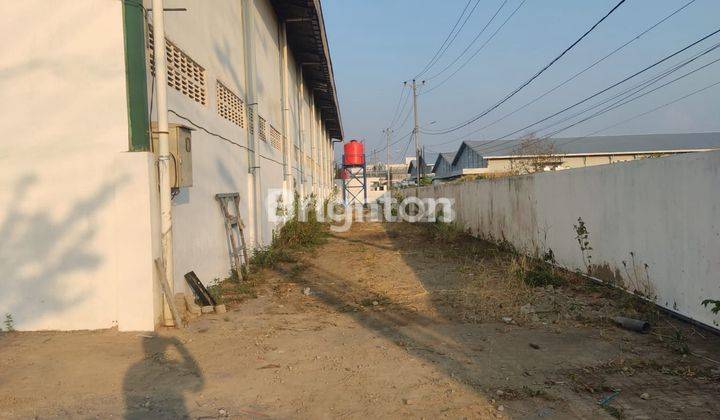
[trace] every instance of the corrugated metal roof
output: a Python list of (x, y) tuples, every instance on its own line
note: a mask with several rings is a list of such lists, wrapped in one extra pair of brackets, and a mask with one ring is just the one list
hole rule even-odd
[(442, 159), (451, 164), (454, 158), (455, 154), (455, 152), (442, 152), (440, 153), (439, 153), (433, 165), (433, 170), (432, 168), (433, 173), (436, 173), (437, 166), (440, 162), (441, 158)]
[[(559, 138), (540, 140), (540, 145), (550, 143), (554, 144), (557, 154), (599, 154), (608, 153), (612, 154), (634, 152), (690, 151), (695, 150), (716, 149), (720, 148), (720, 133), (647, 134), (643, 135), (629, 135), (565, 138)], [(464, 143), (485, 158), (526, 154), (519, 150), (522, 140), (518, 139), (506, 143), (483, 141), (468, 141)]]

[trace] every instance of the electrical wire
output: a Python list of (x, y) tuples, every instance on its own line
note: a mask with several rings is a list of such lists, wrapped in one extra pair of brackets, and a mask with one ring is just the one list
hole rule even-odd
[(447, 134), (456, 131), (473, 123), (499, 107), (510, 99), (535, 80), (576, 46), (622, 5), (627, 0), (620, 0), (614, 7), (601, 18), (591, 26), (588, 30), (569, 46), (542, 68), (538, 71), (530, 78), (508, 94), (501, 100), (489, 108), (466, 121), (444, 130), (435, 131), (431, 134)]
[(475, 0), (475, 4), (466, 17), (459, 29), (458, 26), (469, 6), (473, 0), (468, 0), (461, 14), (458, 18), (450, 32), (442, 44), (428, 64), (414, 77), (416, 79), (428, 71), (440, 59), (457, 37), (479, 4), (480, 0)]
[(405, 126), (409, 120), (409, 118), (412, 113), (412, 107), (408, 108), (407, 112), (404, 118), (402, 123), (395, 129), (398, 131), (402, 130)]
[[(580, 105), (600, 95), (653, 68), (695, 46), (720, 32), (720, 28), (714, 31), (661, 59), (609, 86), (587, 97), (552, 114), (530, 124), (524, 127), (496, 138), (487, 143), (505, 139), (528, 129), (534, 126), (544, 122)], [(498, 143), (499, 145), (503, 143)]]
[(692, 4), (697, 0), (690, 0), (679, 8), (636, 35), (604, 56), (600, 58), (547, 91), (521, 106), (493, 121), (488, 124), (481, 127), (452, 140), (442, 143), (437, 144), (439, 145), (453, 143), (465, 139), (474, 134), (484, 130), (500, 122), (521, 111), (562, 87), (617, 53), (626, 47), (639, 39), (646, 34), (662, 24)]
[(523, 0), (505, 20), (491, 35), (479, 48), (452, 73), (447, 77), (437, 84), (421, 93), (417, 95), (423, 95), (428, 94), (442, 86), (451, 79), (477, 56), (494, 38), (526, 2), (528, 0)]
[[(406, 86), (405, 82), (403, 84), (400, 97), (393, 114), (393, 117), (388, 127), (392, 128), (397, 121), (398, 117), (402, 114), (407, 103), (407, 99), (409, 99), (409, 95), (405, 98)], [(402, 109), (399, 107), (402, 103)], [(402, 100), (405, 99), (405, 102)]]
[[(412, 135), (408, 140), (408, 141), (402, 154), (401, 157), (406, 155), (408, 149), (411, 142), (413, 138)], [(412, 132), (409, 134), (413, 134), (413, 132)]]
[(596, 112), (576, 122), (556, 130), (544, 136), (545, 137), (551, 137), (567, 130), (580, 124), (595, 118), (606, 113), (614, 110), (636, 100), (641, 98), (667, 86), (685, 78), (714, 64), (720, 61), (720, 57), (700, 67), (682, 75), (651, 90), (622, 101), (619, 101)]
[[(255, 151), (254, 150), (235, 141), (221, 135), (213, 132), (202, 126), (196, 123), (187, 117), (184, 116), (171, 109), (168, 109), (168, 112), (173, 114), (179, 118), (184, 120), (193, 126), (205, 132), (210, 135), (220, 139), (231, 144), (235, 146), (255, 153)], [(255, 154), (260, 157), (283, 166), (285, 165), (284, 163), (269, 157), (263, 155), (259, 153)]]
[(568, 141), (560, 143), (559, 146), (566, 145), (591, 136), (618, 126), (657, 111), (687, 98), (703, 92), (720, 84), (720, 80), (716, 82), (711, 84), (670, 101), (644, 112), (633, 116), (611, 125), (589, 133), (581, 137), (573, 138)]
[(389, 144), (381, 148), (375, 152), (380, 153), (388, 149), (388, 147), (391, 147), (398, 143), (402, 141), (413, 134), (412, 130)]
[(507, 3), (510, 0), (503, 0), (500, 6), (488, 21), (481, 29), (478, 33), (470, 42), (462, 52), (452, 61), (446, 65), (443, 69), (431, 76), (424, 79), (427, 81), (433, 80), (441, 75), (456, 63), (477, 41), (482, 35), (488, 27), (495, 19)]
[[(626, 98), (622, 98), (614, 103), (580, 120), (556, 130), (548, 134), (540, 136), (535, 140), (529, 143), (531, 145), (550, 138), (573, 127), (616, 109), (650, 94), (671, 84), (683, 79), (704, 69), (720, 61), (720, 57), (704, 65), (675, 78), (649, 91), (636, 94), (634, 97)], [(507, 146), (509, 147), (482, 148), (478, 151), (487, 153), (492, 152), (496, 152), (511, 149), (514, 145)], [(720, 47), (720, 44), (717, 44), (714, 49)], [(591, 135), (596, 133), (591, 133)]]
[[(654, 84), (695, 61), (714, 51), (720, 47), (720, 42), (707, 49), (684, 61), (675, 65), (659, 74), (652, 77), (604, 100), (564, 118), (537, 129), (536, 132), (541, 132), (586, 113), (617, 99), (616, 104), (633, 95), (640, 93)], [(685, 77), (710, 65), (710, 63), (680, 77)]]

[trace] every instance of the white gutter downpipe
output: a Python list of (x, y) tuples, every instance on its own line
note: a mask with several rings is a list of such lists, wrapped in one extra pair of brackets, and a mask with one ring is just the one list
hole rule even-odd
[[(153, 28), (157, 107), (158, 129), (158, 160), (160, 207), (162, 257), (165, 267), (164, 279), (170, 287), (170, 291), (174, 291), (174, 276), (171, 199), (169, 138), (167, 96), (167, 77), (166, 46), (164, 30), (163, 0), (152, 0), (153, 10), (152, 14)], [(164, 299), (164, 320), (166, 326), (173, 326), (174, 322), (167, 301)]]
[[(286, 22), (284, 20), (280, 25), (279, 31), (281, 47), (280, 52), (282, 95), (281, 108), (282, 113), (283, 137), (283, 151), (284, 177), (283, 190), (288, 197), (292, 197), (292, 187), (291, 183), (292, 177), (292, 156), (294, 149), (294, 143), (289, 132), (289, 119), (288, 115), (289, 111), (288, 66), (288, 55), (287, 32)], [(287, 205), (291, 203), (284, 203)]]
[(261, 206), (262, 201), (261, 190), (259, 145), (258, 134), (259, 130), (258, 121), (258, 99), (256, 91), (256, 70), (254, 36), (254, 0), (241, 0), (241, 23), (243, 30), (243, 61), (245, 77), (245, 102), (248, 110), (252, 110), (252, 119), (248, 118), (247, 130), (248, 150), (248, 216), (250, 220), (247, 222), (248, 226), (252, 226), (251, 243), (255, 246), (263, 245), (261, 227), (267, 225), (262, 220), (263, 214)]

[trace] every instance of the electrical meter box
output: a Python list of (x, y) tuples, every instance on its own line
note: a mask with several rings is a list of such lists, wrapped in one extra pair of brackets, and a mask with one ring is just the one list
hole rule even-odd
[[(189, 187), (193, 185), (192, 156), (192, 128), (177, 124), (169, 124), (169, 134), (170, 168), (170, 184), (172, 188)], [(154, 154), (158, 157), (158, 140), (157, 125), (153, 121), (152, 128), (152, 149)]]

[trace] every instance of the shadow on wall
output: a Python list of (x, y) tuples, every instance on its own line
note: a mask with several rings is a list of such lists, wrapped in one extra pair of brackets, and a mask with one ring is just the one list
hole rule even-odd
[(143, 339), (144, 358), (129, 368), (124, 379), (123, 387), (126, 409), (124, 418), (129, 419), (166, 418), (190, 418), (190, 413), (185, 403), (184, 392), (199, 392), (204, 387), (204, 379), (198, 364), (178, 338), (174, 337), (161, 337), (157, 336)]
[(0, 210), (0, 297), (0, 315), (11, 314), (18, 329), (30, 327), (44, 317), (58, 314), (83, 302), (93, 291), (65, 281), (68, 276), (81, 272), (91, 272), (102, 264), (102, 254), (91, 246), (97, 234), (98, 226), (93, 219), (98, 211), (111, 201), (116, 188), (120, 185), (119, 181), (106, 182), (85, 198), (74, 203), (64, 216), (52, 214), (52, 209), (30, 203), (31, 191), (38, 181), (35, 175), (25, 175), (17, 180), (12, 188), (7, 201)]

